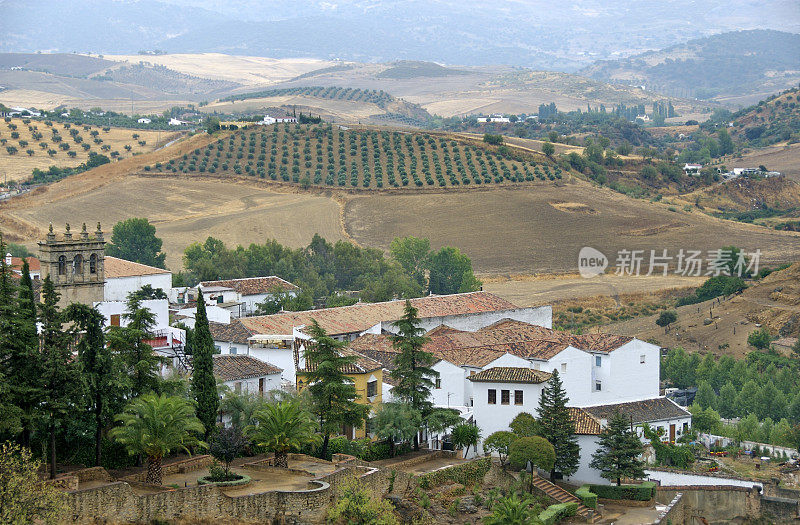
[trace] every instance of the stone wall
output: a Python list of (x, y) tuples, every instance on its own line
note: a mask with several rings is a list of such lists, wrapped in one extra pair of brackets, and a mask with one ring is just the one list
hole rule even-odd
[(684, 510), (683, 494), (679, 492), (661, 513), (660, 512), (658, 519), (651, 525), (679, 525), (684, 523), (685, 519)]
[[(757, 488), (714, 486), (671, 486), (657, 488), (656, 501), (662, 504), (670, 504), (680, 492), (684, 515), (687, 521), (693, 516), (702, 516), (711, 524), (717, 524), (728, 523), (734, 520), (758, 517), (761, 513), (760, 502), (761, 496)], [(673, 524), (684, 523), (673, 520)]]
[(795, 499), (765, 496), (761, 498), (761, 515), (768, 519), (774, 523), (796, 523), (796, 520), (800, 519), (800, 502)]
[(437, 450), (419, 455), (409, 459), (386, 465), (385, 467), (397, 470), (404, 470), (409, 468), (435, 459), (444, 458), (456, 458), (457, 456), (456, 452), (444, 450)]
[[(213, 464), (214, 458), (209, 455), (199, 455), (184, 460), (162, 465), (162, 475), (167, 476), (173, 474), (177, 474), (184, 473), (206, 468)], [(121, 478), (122, 481), (132, 481), (145, 482), (147, 473), (145, 469), (144, 471)]]

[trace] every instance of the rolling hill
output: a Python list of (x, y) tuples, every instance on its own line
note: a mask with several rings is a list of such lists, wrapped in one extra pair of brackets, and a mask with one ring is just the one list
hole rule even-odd
[(639, 86), (644, 85), (647, 89), (672, 96), (713, 100), (733, 107), (751, 104), (771, 93), (796, 85), (800, 80), (800, 35), (772, 30), (748, 30), (725, 33), (693, 40), (657, 51), (652, 51), (617, 60), (601, 61), (581, 70), (580, 74), (598, 80)]

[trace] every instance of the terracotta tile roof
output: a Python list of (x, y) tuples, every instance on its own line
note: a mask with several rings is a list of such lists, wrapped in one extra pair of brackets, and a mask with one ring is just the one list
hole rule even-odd
[(470, 376), (466, 379), (475, 382), (519, 383), (526, 383), (539, 384), (545, 382), (550, 378), (552, 374), (538, 370), (520, 367), (493, 367)]
[(447, 334), (454, 333), (463, 333), (464, 331), (456, 329), (444, 324), (442, 324), (430, 330), (426, 334), (426, 336), (430, 337), (434, 336)]
[(291, 291), (300, 289), (297, 286), (277, 276), (270, 276), (266, 277), (260, 277), (200, 282), (200, 284), (204, 289), (210, 287), (223, 287), (232, 289), (244, 296), (270, 293), (277, 289), (284, 291)]
[(628, 420), (632, 420), (633, 424), (640, 424), (645, 422), (662, 421), (662, 420), (683, 418), (692, 416), (689, 412), (672, 401), (664, 397), (649, 399), (631, 402), (584, 407), (581, 409), (597, 420), (606, 420), (610, 419), (615, 410), (620, 411)]
[(281, 373), (283, 370), (271, 364), (246, 355), (235, 355), (225, 354), (225, 355), (214, 355), (214, 375), (223, 381), (229, 381), (246, 379), (266, 376)]
[(154, 267), (105, 255), (104, 260), (104, 270), (106, 279), (139, 276), (154, 275), (172, 273), (168, 270)]
[(600, 422), (581, 408), (569, 407), (569, 414), (575, 427), (575, 433), (579, 435), (600, 435), (602, 428)]
[[(312, 319), (316, 319), (329, 335), (337, 335), (361, 332), (381, 322), (391, 322), (402, 318), (405, 300), (395, 300), (381, 303), (360, 303), (349, 306), (299, 312), (285, 312), (272, 315), (248, 317), (239, 319), (247, 329), (257, 334), (281, 334), (288, 335), (292, 333), (293, 328), (309, 325)], [(412, 304), (418, 311), (420, 318), (428, 318), (515, 309), (515, 305), (488, 292), (473, 292), (471, 293), (423, 297), (410, 300)]]
[[(517, 321), (504, 320), (475, 332), (466, 332), (454, 330), (431, 331), (428, 335), (430, 341), (424, 348), (438, 358), (449, 361), (460, 366), (475, 366), (481, 368), (506, 353), (529, 359), (549, 359), (569, 346), (589, 351), (609, 352), (631, 341), (634, 338), (605, 334), (575, 335)], [(393, 352), (390, 336), (365, 334), (349, 344), (351, 348), (363, 354), (372, 351)]]
[(227, 324), (210, 321), (209, 326), (213, 340), (215, 341), (248, 344), (248, 338), (254, 334), (248, 330), (237, 320), (232, 319), (231, 323)]
[[(39, 272), (41, 267), (39, 259), (32, 256), (26, 258), (28, 262), (30, 271), (33, 272)], [(23, 259), (19, 257), (12, 257), (11, 262), (10, 269), (17, 271), (21, 271), (23, 264)]]
[[(382, 364), (376, 360), (344, 347), (339, 352), (341, 356), (355, 357), (355, 361), (345, 366), (341, 371), (346, 374), (360, 374), (372, 372), (383, 368)], [(297, 373), (301, 373), (312, 372), (316, 370), (316, 364), (306, 358), (304, 367), (300, 367), (300, 357), (297, 345), (294, 351), (294, 360)], [(304, 343), (309, 345), (309, 342)]]

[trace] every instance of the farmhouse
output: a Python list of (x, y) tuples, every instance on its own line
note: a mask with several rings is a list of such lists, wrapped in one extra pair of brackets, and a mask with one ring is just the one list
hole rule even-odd
[(140, 118), (136, 121), (139, 123), (144, 124), (149, 124), (152, 122), (151, 119), (147, 118)]
[(683, 168), (684, 173), (687, 175), (695, 175), (699, 174), (700, 170), (702, 169), (702, 165), (698, 164), (694, 164), (686, 163)]

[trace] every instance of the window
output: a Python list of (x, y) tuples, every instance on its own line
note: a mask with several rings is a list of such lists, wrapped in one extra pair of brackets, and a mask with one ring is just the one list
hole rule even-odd
[(89, 262), (89, 273), (92, 274), (96, 274), (97, 272), (97, 255), (93, 253), (90, 257)]
[(493, 405), (497, 404), (496, 403), (496, 390), (494, 389), (489, 389), (488, 392), (488, 401), (487, 399), (488, 404)]
[(63, 256), (59, 256), (58, 261), (58, 275), (65, 275), (66, 273), (66, 257), (62, 255)]
[(600, 367), (602, 364), (602, 360), (601, 356), (595, 356), (595, 366)]
[(217, 304), (221, 304), (224, 302), (224, 298), (223, 295), (220, 295), (216, 297), (216, 302)]
[(646, 358), (647, 357), (643, 354), (641, 355), (640, 356), (640, 364), (645, 364)]
[(437, 389), (441, 389), (441, 378), (439, 377), (438, 376), (435, 380), (435, 388)]
[(83, 273), (83, 259), (81, 255), (76, 255), (73, 261), (73, 274), (80, 275), (84, 274)]
[(686, 422), (684, 422), (682, 426), (682, 428), (683, 432), (689, 431), (688, 430), (688, 423)]
[(119, 327), (120, 325), (120, 318), (121, 318), (120, 314), (112, 314), (110, 317), (110, 326), (114, 326)]
[[(236, 355), (238, 352), (237, 348), (232, 346), (229, 350), (229, 354)], [(221, 347), (219, 346), (215, 346), (215, 348), (217, 351), (218, 354), (221, 350)]]
[(501, 393), (501, 404), (504, 405), (509, 405), (510, 403), (510, 391), (508, 390), (502, 390)]
[(595, 391), (601, 391), (602, 389), (602, 385), (601, 381), (596, 381), (595, 384)]
[(514, 395), (515, 393), (515, 400), (514, 404), (517, 405), (523, 405), (523, 391), (521, 390), (515, 390)]
[(377, 380), (373, 381), (369, 381), (367, 384), (367, 397), (373, 397), (377, 395)]
[(567, 369), (567, 364), (565, 363), (561, 363), (561, 373), (565, 373)]

